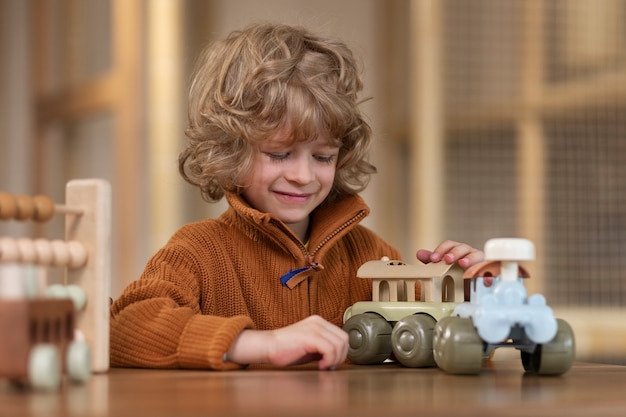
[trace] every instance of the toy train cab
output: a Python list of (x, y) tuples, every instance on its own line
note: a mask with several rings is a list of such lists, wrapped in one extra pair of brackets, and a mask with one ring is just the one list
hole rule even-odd
[(434, 357), (438, 366), (446, 372), (471, 374), (480, 372), (483, 360), (495, 349), (501, 347), (513, 347), (520, 351), (524, 369), (538, 374), (557, 375), (568, 371), (573, 362), (575, 353), (574, 337), (571, 327), (563, 320), (555, 318), (543, 295), (535, 294), (528, 296), (523, 281), (530, 274), (517, 262), (534, 259), (534, 245), (526, 239), (492, 239), (485, 244), (485, 261), (475, 265), (465, 271), (463, 278), (470, 281), (470, 301), (457, 306), (452, 315), (438, 322), (434, 330), (433, 341)]

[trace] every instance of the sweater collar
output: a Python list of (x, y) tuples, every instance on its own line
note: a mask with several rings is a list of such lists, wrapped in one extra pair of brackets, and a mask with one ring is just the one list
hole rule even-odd
[[(304, 277), (308, 276), (311, 269), (317, 270), (323, 268), (320, 263), (325, 253), (332, 245), (336, 241), (347, 233), (369, 214), (369, 208), (361, 197), (357, 195), (345, 195), (329, 203), (324, 203), (314, 210), (311, 215), (311, 228), (308, 249), (282, 221), (273, 214), (261, 212), (251, 207), (241, 195), (232, 193), (225, 195), (230, 208), (225, 214), (226, 218), (241, 224), (249, 236), (254, 240), (260, 234), (273, 241), (290, 253), (303, 264)], [(289, 287), (302, 281), (291, 278)], [(235, 218), (239, 218), (244, 221), (237, 222)]]

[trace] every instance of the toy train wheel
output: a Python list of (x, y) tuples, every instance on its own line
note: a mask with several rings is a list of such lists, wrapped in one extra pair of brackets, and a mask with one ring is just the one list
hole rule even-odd
[(92, 373), (91, 362), (91, 353), (89, 345), (86, 342), (79, 341), (75, 342), (72, 342), (68, 347), (66, 354), (67, 371), (68, 375), (73, 382), (84, 383), (90, 378)]
[(395, 359), (403, 365), (409, 367), (429, 367), (435, 365), (433, 354), (433, 332), (436, 322), (434, 318), (426, 314), (415, 314), (403, 318), (397, 322), (393, 328), (391, 336), (391, 343)]
[(443, 317), (435, 326), (433, 334), (433, 352), (436, 363), (444, 372), (455, 374), (478, 374), (481, 370), (483, 361), (484, 351), (483, 342), (476, 330), (470, 318), (450, 317)]
[(349, 334), (349, 342), (348, 357), (353, 363), (362, 365), (381, 364), (390, 357), (392, 351), (391, 340), (392, 327), (383, 317), (375, 313), (364, 313), (353, 316), (345, 322), (343, 329)]
[(61, 378), (61, 361), (58, 349), (55, 345), (49, 344), (41, 344), (33, 347), (30, 352), (29, 356), (28, 371), (28, 381), (34, 389), (47, 390), (55, 390), (60, 386)]
[(565, 321), (561, 319), (557, 319), (557, 331), (556, 335), (550, 342), (538, 345), (533, 353), (521, 351), (521, 357), (524, 368), (526, 371), (543, 375), (559, 375), (567, 372), (570, 368), (575, 358), (575, 343), (573, 331), (569, 324)]

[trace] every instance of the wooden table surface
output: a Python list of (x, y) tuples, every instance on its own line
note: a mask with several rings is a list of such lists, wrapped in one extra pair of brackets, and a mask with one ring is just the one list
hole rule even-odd
[(280, 416), (406, 416), (410, 415), (437, 416), (497, 416), (514, 415), (530, 417), (543, 416), (591, 416), (595, 417), (626, 416), (626, 367), (600, 364), (576, 363), (568, 373), (559, 377), (541, 377), (524, 373), (519, 360), (500, 360), (496, 357), (478, 376), (451, 376), (436, 368), (408, 369), (392, 363), (376, 366), (345, 366), (335, 371), (319, 371), (310, 366), (277, 369), (255, 368), (231, 372), (172, 370), (112, 369), (107, 373), (95, 375), (84, 385), (64, 384), (60, 391), (52, 393), (33, 392), (19, 389), (5, 381), (0, 381), (0, 416), (151, 416), (252, 416), (257, 415)]

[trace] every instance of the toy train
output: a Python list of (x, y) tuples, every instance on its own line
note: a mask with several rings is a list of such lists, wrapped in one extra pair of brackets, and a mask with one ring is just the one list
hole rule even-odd
[[(457, 266), (444, 264), (410, 265), (386, 259), (364, 263), (357, 273), (359, 277), (373, 279), (372, 301), (356, 303), (347, 309), (344, 315), (344, 329), (349, 335), (349, 359), (355, 364), (377, 364), (392, 358), (408, 367), (437, 366), (445, 372), (456, 374), (476, 374), (481, 372), (483, 362), (498, 348), (510, 347), (520, 351), (523, 367), (528, 372), (544, 375), (561, 375), (569, 370), (575, 358), (575, 341), (572, 329), (565, 320), (556, 319), (541, 294), (527, 295), (523, 280), (530, 275), (518, 262), (534, 259), (534, 245), (526, 239), (503, 238), (488, 240), (485, 245), (485, 260), (463, 271)], [(417, 280), (421, 281), (423, 297), (419, 302), (410, 298)]]

